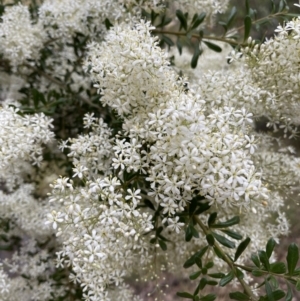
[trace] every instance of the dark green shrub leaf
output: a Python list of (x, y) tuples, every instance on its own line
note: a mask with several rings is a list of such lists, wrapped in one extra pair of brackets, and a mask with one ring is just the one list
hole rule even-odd
[(203, 290), (207, 283), (207, 279), (205, 277), (201, 279), (199, 283), (199, 289), (202, 290)]
[(234, 300), (245, 301), (246, 301), (250, 300), (249, 296), (245, 295), (244, 293), (238, 292), (232, 292), (234, 293), (229, 293), (229, 297)]
[(195, 214), (198, 215), (206, 211), (211, 207), (208, 202), (204, 203), (200, 203), (199, 205), (199, 207), (195, 212)]
[(214, 294), (209, 294), (200, 298), (201, 301), (214, 301), (216, 299), (216, 295)]
[(189, 299), (193, 299), (193, 295), (190, 294), (186, 292), (177, 292), (176, 294), (177, 296)]
[(167, 250), (167, 246), (165, 242), (162, 240), (158, 240), (158, 242), (162, 250), (165, 251)]
[(200, 55), (202, 54), (202, 50), (200, 50), (198, 45), (197, 45), (194, 50), (194, 52), (191, 62), (191, 66), (193, 69), (197, 67), (198, 60)]
[(208, 234), (207, 236), (206, 234), (206, 239), (209, 245), (212, 246), (214, 245), (214, 236), (212, 234)]
[(211, 227), (211, 225), (215, 223), (217, 216), (217, 212), (212, 212), (214, 213), (211, 213), (208, 219), (208, 226)]
[(268, 257), (269, 258), (270, 258), (273, 252), (274, 248), (276, 244), (275, 240), (272, 238), (271, 237), (268, 241), (267, 245), (266, 246), (266, 253)]
[(286, 273), (286, 267), (284, 263), (282, 262), (275, 262), (270, 265), (270, 271), (273, 273), (278, 274), (282, 274)]
[(243, 236), (236, 232), (229, 230), (220, 229), (220, 231), (221, 231), (226, 234), (232, 238), (236, 240), (240, 240), (244, 237)]
[(231, 271), (220, 280), (219, 285), (223, 287), (224, 286), (228, 284), (229, 282), (233, 280), (235, 276), (234, 277), (234, 273), (235, 272)]
[(225, 228), (238, 224), (240, 222), (240, 218), (238, 216), (234, 216), (234, 217), (225, 222), (214, 224), (210, 227), (215, 228)]
[(250, 34), (252, 23), (251, 17), (248, 14), (244, 19), (244, 29), (245, 27), (244, 31), (245, 29), (244, 34), (244, 41), (246, 41), (250, 35)]
[(227, 30), (230, 26), (231, 26), (237, 13), (237, 10), (235, 6), (231, 9), (231, 10), (230, 14), (226, 23)]
[(252, 272), (253, 276), (259, 277), (265, 274), (265, 272), (258, 269), (254, 269)]
[(299, 251), (298, 246), (294, 243), (293, 243), (289, 245), (288, 249), (288, 253), (286, 258), (287, 262), (288, 272), (289, 275), (292, 275), (296, 267), (297, 263), (299, 259)]
[(186, 31), (187, 29), (187, 21), (186, 17), (181, 10), (176, 10), (176, 15), (180, 22), (182, 28), (183, 27)]
[(211, 261), (212, 262), (208, 262), (205, 266), (205, 268), (209, 269), (213, 267), (214, 265), (215, 264)]
[(296, 283), (296, 290), (299, 291), (300, 291), (300, 281), (299, 279)]
[(265, 281), (265, 288), (267, 296), (268, 301), (274, 301), (274, 299), (271, 285), (270, 284), (268, 281)]
[(261, 251), (261, 249), (258, 253), (260, 260), (261, 263), (263, 264), (267, 271), (271, 270), (270, 269), (270, 266), (269, 259), (265, 251)]
[(198, 27), (204, 20), (206, 16), (206, 13), (201, 13), (193, 22), (191, 29), (194, 29)]
[(214, 286), (218, 284), (218, 282), (213, 280), (208, 280), (207, 283), (207, 285), (211, 285)]
[(222, 50), (223, 49), (219, 46), (213, 43), (207, 41), (203, 41), (208, 47), (209, 48), (214, 51), (217, 52), (221, 52)]
[(212, 273), (207, 275), (213, 278), (222, 278), (226, 275), (222, 273)]
[(234, 259), (234, 261), (236, 261), (244, 251), (247, 247), (249, 244), (251, 240), (248, 236), (244, 241), (241, 242), (237, 248)]
[(290, 287), (290, 285), (288, 285), (288, 290), (286, 296), (285, 301), (292, 301), (293, 297), (292, 291)]
[(196, 271), (198, 272), (193, 273), (188, 277), (192, 280), (193, 280), (197, 279), (201, 274), (203, 272), (199, 271)]
[(280, 290), (275, 290), (273, 293), (273, 297), (275, 301), (282, 299), (284, 296), (285, 298), (286, 293), (285, 295), (284, 291)]
[(258, 267), (260, 267), (260, 263), (259, 258), (257, 255), (258, 254), (252, 253), (251, 255), (251, 259), (254, 264)]
[(188, 268), (194, 265), (195, 263), (195, 257), (193, 256), (191, 257), (187, 260), (186, 261), (183, 266), (184, 268)]
[(216, 233), (212, 233), (216, 240), (221, 244), (229, 248), (235, 248), (235, 243), (229, 240), (223, 236), (220, 235)]
[(185, 234), (185, 241), (189, 242), (192, 238), (193, 236), (192, 226), (193, 225), (189, 224), (186, 229)]

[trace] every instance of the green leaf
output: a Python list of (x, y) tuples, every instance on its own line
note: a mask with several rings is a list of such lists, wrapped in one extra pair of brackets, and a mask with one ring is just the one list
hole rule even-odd
[(251, 240), (248, 236), (244, 241), (241, 242), (237, 248), (234, 259), (234, 261), (236, 261), (244, 251), (247, 247), (249, 244)]
[(222, 48), (215, 44), (207, 41), (203, 41), (208, 47), (209, 48), (214, 51), (217, 52), (221, 52), (222, 50)]
[(210, 210), (211, 204), (210, 206), (208, 202), (204, 202), (206, 203), (201, 203), (200, 202), (199, 207), (195, 212), (196, 215), (199, 215), (204, 212), (208, 210), (209, 208)]
[(223, 287), (229, 283), (229, 282), (233, 280), (235, 276), (234, 277), (234, 273), (232, 270), (220, 280), (219, 284), (222, 288)]
[(197, 279), (201, 274), (203, 272), (199, 271), (196, 271), (198, 272), (193, 273), (188, 277), (192, 280), (193, 280)]
[(245, 27), (244, 36), (244, 43), (247, 40), (250, 34), (252, 23), (251, 17), (248, 14), (244, 19), (244, 29)]
[(245, 3), (246, 10), (246, 14), (249, 15), (250, 11), (249, 0), (246, 0)]
[(284, 291), (280, 290), (276, 290), (272, 293), (273, 295), (273, 297), (275, 301), (282, 299), (284, 296), (285, 298), (286, 293), (285, 295)]
[(246, 294), (239, 292), (232, 292), (234, 293), (229, 293), (229, 297), (234, 300), (245, 301), (246, 301), (250, 300), (249, 296), (246, 295)]
[(270, 265), (270, 271), (273, 273), (278, 274), (282, 274), (286, 273), (286, 267), (284, 263), (282, 262), (275, 262)]
[(202, 290), (203, 290), (207, 283), (207, 279), (205, 277), (201, 279), (199, 283), (199, 289)]
[(288, 285), (288, 289), (285, 299), (285, 301), (292, 301), (293, 297), (292, 291), (290, 287), (290, 285)]
[(176, 42), (176, 45), (178, 50), (181, 56), (182, 52), (182, 47), (181, 40), (179, 37)]
[(177, 296), (189, 299), (193, 299), (193, 295), (190, 294), (186, 292), (177, 292), (176, 294)]
[(176, 15), (180, 22), (182, 28), (183, 27), (186, 31), (187, 29), (187, 20), (185, 16), (181, 10), (176, 10)]
[(214, 286), (218, 284), (218, 282), (213, 280), (207, 280), (207, 285), (211, 285)]
[(271, 285), (270, 284), (268, 281), (265, 281), (265, 288), (267, 296), (267, 300), (270, 301), (274, 301), (274, 299)]
[(193, 236), (192, 226), (193, 225), (189, 224), (186, 229), (185, 234), (185, 241), (189, 242), (192, 238)]
[(212, 246), (214, 245), (214, 236), (212, 234), (208, 234), (207, 236), (206, 234), (206, 239), (209, 245)]
[(174, 45), (174, 42), (168, 37), (164, 35), (163, 34), (161, 38), (169, 47), (170, 45), (170, 47)]
[(212, 225), (211, 228), (225, 228), (238, 224), (240, 222), (240, 218), (238, 216), (234, 216), (234, 217), (224, 222), (215, 224)]
[(226, 275), (222, 273), (212, 273), (207, 275), (213, 278), (222, 278)]
[(191, 61), (191, 66), (193, 69), (197, 67), (198, 60), (200, 55), (202, 54), (202, 50), (199, 49), (199, 45), (196, 45), (194, 49), (194, 53)]
[(288, 253), (286, 258), (287, 262), (288, 272), (289, 275), (293, 275), (293, 273), (296, 267), (297, 263), (299, 259), (299, 251), (298, 246), (294, 243), (293, 243), (289, 245), (288, 249)]
[(209, 294), (200, 298), (201, 301), (214, 301), (216, 299), (216, 295), (214, 294)]
[(193, 256), (191, 257), (187, 260), (186, 261), (183, 266), (184, 268), (188, 268), (194, 265), (195, 263), (195, 257)]
[(214, 246), (213, 248), (216, 255), (221, 259), (223, 259), (224, 256), (223, 255), (218, 248)]
[(215, 264), (211, 261), (212, 262), (208, 262), (205, 266), (205, 268), (209, 269), (213, 267), (214, 265)]
[(219, 230), (226, 234), (232, 238), (236, 240), (240, 240), (244, 237), (243, 236), (236, 232), (229, 230), (225, 230), (221, 229)]
[(259, 258), (257, 255), (258, 254), (252, 253), (251, 255), (251, 259), (254, 264), (258, 267), (260, 267), (260, 263)]
[(211, 225), (215, 223), (217, 216), (217, 212), (212, 212), (214, 213), (211, 213), (208, 219), (208, 226), (211, 227)]
[(212, 233), (216, 240), (221, 244), (229, 248), (235, 248), (235, 243), (229, 240), (223, 236), (220, 235), (216, 233)]
[(155, 211), (156, 210), (153, 204), (149, 199), (145, 199), (144, 202), (147, 207)]
[(261, 264), (262, 263), (268, 272), (270, 270), (270, 266), (269, 259), (265, 251), (260, 250), (258, 253), (260, 260)]
[(296, 290), (299, 291), (300, 291), (300, 281), (299, 279), (296, 283)]
[(206, 16), (206, 13), (201, 13), (195, 20), (192, 25), (191, 28), (192, 29), (194, 29), (198, 27), (204, 20)]
[(165, 251), (167, 250), (167, 246), (165, 242), (162, 240), (158, 240), (158, 242), (162, 250)]
[(253, 269), (252, 271), (252, 275), (258, 277), (259, 277), (265, 274), (265, 272), (258, 269)]
[(267, 243), (266, 248), (266, 253), (268, 257), (269, 258), (270, 258), (273, 252), (274, 248), (276, 244), (275, 240), (272, 238), (270, 238)]

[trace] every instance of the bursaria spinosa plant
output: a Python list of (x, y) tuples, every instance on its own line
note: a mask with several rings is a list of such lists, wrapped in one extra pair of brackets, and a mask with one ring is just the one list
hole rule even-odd
[[(165, 273), (197, 282), (194, 289), (177, 292), (177, 296), (195, 301), (212, 301), (217, 299), (218, 290), (213, 291), (208, 287), (228, 285), (229, 299), (255, 301), (292, 300), (294, 288), (300, 291), (300, 270), (297, 266), (300, 251), (294, 242), (285, 251), (286, 263), (277, 261), (275, 247), (290, 230), (290, 223), (285, 210), (297, 196), (300, 177), (298, 151), (286, 137), (296, 138), (298, 133), (298, 59), (299, 19), (288, 13), (287, 2), (281, 1), (266, 18), (257, 19), (255, 10), (245, 1), (246, 14), (243, 26), (235, 25), (236, 9), (227, 1), (90, 1), (46, 0), (39, 5), (34, 1), (28, 5), (17, 4), (1, 5), (0, 40), (0, 102), (0, 300), (56, 301), (63, 300), (108, 301), (121, 300), (128, 301), (163, 300), (165, 292), (160, 286)], [(278, 26), (273, 37), (260, 41), (250, 38), (252, 25), (258, 26), (274, 18), (284, 18), (285, 22)], [(155, 291), (140, 294), (133, 289), (135, 283), (155, 282)], [(218, 21), (225, 32), (218, 37), (216, 27)]]

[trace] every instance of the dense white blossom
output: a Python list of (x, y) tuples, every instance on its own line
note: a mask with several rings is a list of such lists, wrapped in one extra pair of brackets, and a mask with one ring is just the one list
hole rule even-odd
[(28, 59), (32, 59), (35, 60), (39, 58), (39, 52), (43, 45), (45, 38), (45, 33), (38, 24), (33, 24), (31, 20), (29, 11), (27, 6), (20, 5), (10, 6), (12, 7), (6, 7), (0, 25), (0, 50), (9, 61), (15, 67), (23, 63)]

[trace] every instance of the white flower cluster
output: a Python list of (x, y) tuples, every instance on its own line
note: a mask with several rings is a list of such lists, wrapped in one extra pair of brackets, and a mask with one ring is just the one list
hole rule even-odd
[(165, 53), (158, 48), (155, 39), (150, 35), (151, 25), (143, 22), (132, 26), (126, 25), (116, 27), (111, 30), (103, 44), (92, 44), (86, 66), (90, 68), (102, 96), (101, 102), (117, 110), (124, 119), (123, 129), (129, 134), (131, 142), (116, 141), (114, 167), (136, 171), (141, 170), (150, 174), (147, 179), (151, 184), (152, 192), (150, 193), (161, 206), (165, 207), (164, 213), (173, 215), (177, 210), (181, 211), (192, 197), (195, 190), (217, 204), (226, 207), (237, 206), (241, 208), (249, 205), (250, 199), (260, 201), (267, 197), (265, 188), (261, 185), (260, 174), (256, 172), (252, 161), (248, 159), (249, 153), (253, 153), (255, 149), (254, 138), (247, 135), (247, 124), (252, 122), (251, 115), (244, 110), (237, 110), (227, 107), (213, 111), (209, 116), (205, 115), (205, 101), (191, 91), (186, 92), (182, 82), (168, 66)]
[(264, 102), (266, 98), (272, 98), (276, 104), (265, 110), (265, 114), (270, 120), (270, 124), (282, 124), (286, 131), (294, 131), (293, 126), (300, 124), (299, 113), (300, 104), (299, 95), (300, 90), (299, 81), (299, 59), (300, 19), (298, 18), (286, 23), (284, 27), (280, 26), (275, 30), (278, 34), (261, 45), (257, 45), (248, 49), (242, 50), (245, 54), (244, 59), (247, 65), (247, 72), (251, 73), (252, 81), (256, 85), (261, 89), (267, 91), (262, 99)]
[[(93, 130), (86, 135), (80, 135), (76, 138), (71, 138), (67, 141), (62, 143), (61, 149), (68, 148), (71, 152), (67, 155), (73, 159), (74, 170), (74, 177), (76, 176), (82, 179), (83, 177), (94, 178), (100, 173), (106, 175), (110, 173), (110, 167), (113, 154), (113, 146), (110, 138), (111, 132), (101, 118), (99, 119), (92, 116), (95, 114), (87, 114), (84, 119), (85, 128)], [(70, 147), (67, 143), (70, 142)]]
[(106, 18), (113, 19), (119, 19), (125, 11), (123, 6), (118, 1), (96, 0), (45, 0), (39, 9), (39, 20), (46, 28), (46, 29), (52, 37), (69, 37), (76, 32), (86, 35), (99, 35), (99, 32), (105, 31), (105, 27), (103, 23)]
[(15, 67), (23, 63), (28, 59), (32, 59), (35, 60), (39, 58), (39, 52), (43, 45), (45, 38), (45, 33), (38, 24), (32, 24), (28, 7), (21, 4), (5, 8), (5, 13), (1, 16), (2, 21), (0, 24), (0, 50), (4, 55), (4, 57), (8, 59), (13, 67)]
[(70, 278), (75, 282), (79, 282), (83, 290), (85, 300), (111, 300), (108, 295), (109, 287), (116, 285), (120, 291), (127, 290), (126, 286), (120, 286), (123, 282), (123, 278), (142, 264), (148, 263), (152, 258), (148, 251), (149, 245), (143, 234), (150, 231), (153, 227), (151, 220), (152, 216), (146, 212), (142, 213), (136, 208), (141, 198), (139, 189), (134, 191), (129, 188), (125, 193), (121, 188), (121, 184), (117, 178), (106, 177), (88, 181), (85, 187), (76, 188), (68, 178), (57, 179), (53, 186), (53, 190), (49, 201), (56, 203), (57, 209), (48, 214), (48, 221), (61, 237), (63, 248), (58, 254), (58, 266), (65, 264), (72, 264), (73, 273)]
[(54, 136), (50, 129), (52, 126), (52, 120), (43, 114), (26, 115), (22, 116), (18, 114), (18, 110), (11, 107), (2, 107), (0, 110), (0, 163), (1, 171), (0, 178), (10, 182), (7, 188), (12, 189), (14, 182), (22, 172), (26, 172), (29, 163), (39, 166), (43, 158), (42, 155), (42, 145), (50, 142)]

